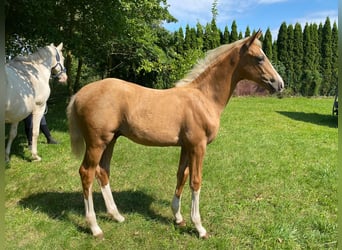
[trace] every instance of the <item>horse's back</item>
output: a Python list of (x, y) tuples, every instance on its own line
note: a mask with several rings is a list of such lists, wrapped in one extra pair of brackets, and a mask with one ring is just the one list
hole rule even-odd
[[(83, 87), (76, 95), (74, 103), (76, 115), (83, 133), (90, 137), (94, 134), (101, 134), (101, 138), (110, 138), (115, 133), (125, 136), (136, 142), (141, 144), (152, 145), (176, 144), (178, 140), (178, 133), (170, 133), (168, 128), (171, 124), (170, 113), (163, 109), (166, 104), (170, 104), (170, 100), (162, 98), (164, 91), (147, 88), (115, 78), (108, 78), (103, 80), (91, 83)], [(161, 132), (169, 138), (162, 142), (153, 136), (152, 130)], [(172, 122), (175, 123), (175, 118)]]
[(184, 138), (184, 134), (189, 137), (197, 135), (199, 132), (203, 136), (208, 136), (208, 141), (211, 141), (212, 134), (216, 134), (219, 122), (219, 117), (203, 96), (197, 90), (182, 88), (174, 88), (166, 90), (157, 90), (144, 87), (118, 79), (110, 78), (89, 84), (84, 87), (76, 94), (75, 103), (76, 112), (84, 133), (89, 134), (95, 134), (99, 137), (108, 138), (115, 133), (122, 135), (138, 143), (146, 145), (167, 146), (180, 145), (184, 139), (191, 140), (195, 138)]

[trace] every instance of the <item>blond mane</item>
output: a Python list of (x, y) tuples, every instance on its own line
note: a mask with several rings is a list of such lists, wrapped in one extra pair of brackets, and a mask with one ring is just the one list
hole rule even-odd
[(218, 58), (222, 56), (232, 49), (240, 45), (250, 38), (248, 37), (229, 44), (225, 44), (218, 47), (212, 50), (209, 50), (204, 58), (199, 60), (197, 63), (184, 78), (175, 83), (175, 87), (180, 87), (188, 85), (189, 83), (193, 81), (198, 77), (211, 65), (215, 63), (218, 59)]

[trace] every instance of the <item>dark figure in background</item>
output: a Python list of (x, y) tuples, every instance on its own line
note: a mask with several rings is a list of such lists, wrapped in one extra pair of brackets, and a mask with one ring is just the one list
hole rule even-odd
[[(40, 131), (42, 131), (47, 140), (47, 143), (50, 144), (58, 144), (58, 142), (52, 137), (47, 125), (46, 119), (44, 114), (43, 116), (40, 123)], [(33, 129), (32, 120), (32, 114), (31, 114), (26, 118), (24, 119), (25, 127), (25, 131), (28, 142), (28, 146), (31, 147), (32, 145), (32, 127)]]

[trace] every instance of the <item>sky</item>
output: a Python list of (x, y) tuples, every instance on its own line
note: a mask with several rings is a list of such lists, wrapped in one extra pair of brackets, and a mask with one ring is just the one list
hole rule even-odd
[[(271, 31), (273, 40), (277, 38), (277, 34), (281, 24), (286, 21), (286, 25), (300, 23), (303, 29), (306, 23), (324, 23), (327, 17), (329, 17), (332, 25), (335, 21), (338, 25), (338, 0), (239, 0), (218, 0), (218, 8), (217, 25), (223, 31), (226, 24), (231, 31), (231, 25), (233, 20), (237, 22), (238, 31), (244, 34), (247, 26), (249, 26), (251, 31), (261, 29), (264, 33), (268, 27)], [(178, 30), (180, 26), (185, 30), (187, 23), (191, 27), (195, 27), (198, 22), (204, 25), (211, 21), (212, 17), (211, 8), (214, 0), (166, 0), (169, 5), (168, 11), (179, 21), (176, 23), (165, 24), (164, 27), (171, 31)]]

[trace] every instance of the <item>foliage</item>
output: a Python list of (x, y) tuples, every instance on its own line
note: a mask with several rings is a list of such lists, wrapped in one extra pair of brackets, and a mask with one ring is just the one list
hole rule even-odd
[(61, 143), (57, 145), (46, 144), (43, 135), (39, 138), (39, 149), (43, 158), (42, 162), (30, 162), (22, 123), (19, 127), (19, 138), (14, 142), (11, 163), (6, 169), (6, 187), (5, 242), (2, 246), (6, 249), (193, 249), (337, 249), (337, 148), (337, 118), (331, 115), (333, 98), (264, 98), (260, 97), (232, 98), (222, 116), (219, 137), (208, 147), (203, 169), (203, 183), (201, 195), (201, 211), (204, 225), (211, 235), (208, 241), (199, 240), (189, 218), (191, 197), (189, 188), (185, 188), (183, 198), (183, 212), (188, 225), (181, 230), (173, 225), (170, 204), (175, 187), (179, 148), (173, 147), (162, 148), (141, 146), (123, 138), (118, 139), (111, 165), (111, 185), (114, 197), (119, 209), (126, 218), (124, 223), (117, 223), (108, 218), (99, 186), (94, 182), (95, 193), (94, 198), (98, 221), (105, 234), (105, 241), (94, 240), (87, 228), (84, 216), (84, 206), (78, 170), (81, 161), (71, 156), (65, 111), (65, 91), (59, 95), (58, 88), (53, 94), (53, 99), (60, 101), (50, 103), (47, 118), (52, 134)]

